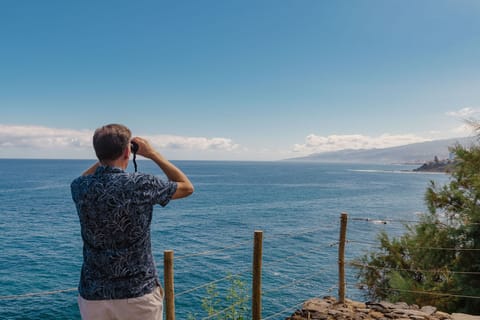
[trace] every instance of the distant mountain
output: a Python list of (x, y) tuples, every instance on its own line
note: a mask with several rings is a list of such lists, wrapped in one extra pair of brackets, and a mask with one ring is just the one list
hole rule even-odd
[(438, 159), (448, 159), (450, 155), (449, 148), (457, 143), (468, 146), (477, 140), (474, 136), (462, 138), (443, 140), (436, 140), (428, 142), (418, 143), (388, 148), (378, 149), (343, 150), (331, 152), (317, 153), (305, 157), (286, 159), (289, 161), (308, 161), (323, 162), (346, 163), (360, 163), (383, 164), (421, 164), (433, 160), (436, 155)]

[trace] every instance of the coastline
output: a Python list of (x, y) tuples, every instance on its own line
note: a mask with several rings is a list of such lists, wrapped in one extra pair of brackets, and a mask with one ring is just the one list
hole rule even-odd
[(452, 172), (456, 164), (456, 161), (452, 160), (443, 160), (439, 161), (437, 158), (436, 160), (424, 163), (424, 164), (419, 167), (415, 169), (412, 170), (415, 172), (423, 172), (442, 173), (447, 173)]
[(443, 312), (432, 306), (426, 306), (420, 307), (416, 305), (409, 305), (403, 302), (392, 303), (383, 301), (379, 302), (368, 302), (364, 303), (345, 299), (345, 303), (339, 303), (335, 297), (328, 296), (323, 298), (315, 298), (305, 301), (301, 309), (294, 312), (291, 316), (284, 320), (361, 320), (365, 319), (382, 320), (392, 319), (395, 320), (399, 319), (406, 320), (480, 320), (480, 316), (476, 316), (462, 313), (453, 313), (451, 314)]

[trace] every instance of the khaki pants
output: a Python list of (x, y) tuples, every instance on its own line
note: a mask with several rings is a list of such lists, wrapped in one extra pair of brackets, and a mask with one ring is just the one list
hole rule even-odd
[(157, 286), (152, 293), (137, 298), (106, 300), (86, 300), (79, 296), (78, 297), (78, 303), (82, 319), (85, 320), (136, 320), (163, 320), (163, 290)]

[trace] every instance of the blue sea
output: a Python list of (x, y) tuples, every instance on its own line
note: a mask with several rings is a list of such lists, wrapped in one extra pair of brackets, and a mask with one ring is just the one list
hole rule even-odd
[[(220, 296), (225, 296), (229, 285), (228, 275), (234, 274), (250, 289), (254, 230), (263, 230), (263, 283), (262, 314), (264, 319), (283, 319), (292, 313), (308, 298), (338, 294), (337, 262), (340, 214), (345, 211), (349, 216), (346, 253), (348, 261), (375, 249), (377, 234), (383, 229), (393, 236), (403, 234), (406, 223), (417, 221), (420, 213), (425, 212), (424, 193), (431, 180), (441, 184), (448, 182), (448, 176), (443, 174), (411, 173), (413, 166), (394, 166), (282, 162), (239, 162), (175, 161), (177, 165), (190, 177), (195, 186), (195, 192), (191, 197), (172, 202), (165, 208), (155, 208), (152, 226), (152, 245), (162, 283), (164, 250), (174, 250), (176, 309), (177, 319), (202, 319), (208, 317), (201, 305), (207, 294), (207, 284), (214, 283)], [(79, 319), (76, 288), (82, 261), (82, 246), (77, 215), (70, 194), (70, 182), (94, 162), (87, 160), (6, 160), (0, 160), (0, 319)], [(347, 298), (364, 300), (362, 293), (356, 286), (355, 269), (347, 268)], [(149, 161), (139, 161), (139, 170), (162, 176), (162, 172)]]

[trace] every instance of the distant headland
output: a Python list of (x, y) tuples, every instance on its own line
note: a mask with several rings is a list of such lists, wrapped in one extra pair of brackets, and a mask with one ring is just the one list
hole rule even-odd
[(456, 161), (451, 159), (447, 159), (439, 160), (436, 156), (433, 161), (426, 162), (422, 165), (419, 167), (415, 169), (412, 170), (415, 172), (442, 172), (447, 173), (452, 171), (455, 165)]
[(438, 171), (445, 170), (450, 167), (448, 160), (439, 160), (435, 162), (434, 158), (441, 159), (451, 159), (451, 153), (449, 148), (459, 144), (469, 148), (477, 139), (476, 137), (465, 137), (461, 138), (442, 140), (437, 140), (394, 147), (379, 149), (366, 149), (344, 150), (329, 152), (316, 153), (303, 157), (287, 159), (287, 161), (300, 161), (334, 163), (344, 163), (387, 164), (402, 164), (417, 165), (421, 166), (422, 171)]

